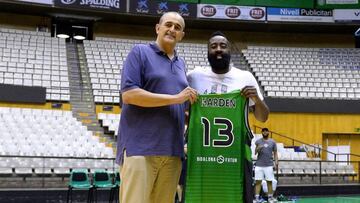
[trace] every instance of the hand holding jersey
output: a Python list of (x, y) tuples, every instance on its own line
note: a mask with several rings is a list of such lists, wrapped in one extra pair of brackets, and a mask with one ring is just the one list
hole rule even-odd
[(251, 98), (254, 103), (256, 104), (260, 99), (261, 102), (261, 100), (258, 95), (257, 90), (254, 86), (245, 86), (241, 91), (241, 95), (242, 95), (247, 98)]
[(261, 97), (259, 97), (257, 89), (253, 86), (246, 86), (242, 89), (241, 94), (243, 95), (247, 98), (249, 98), (256, 104), (252, 108), (253, 111), (256, 119), (260, 121), (265, 122), (268, 118), (269, 110), (266, 104), (263, 102)]
[(186, 87), (185, 89), (178, 94), (174, 96), (177, 96), (179, 100), (179, 103), (184, 103), (182, 102), (190, 101), (191, 105), (192, 104), (196, 101), (197, 95), (197, 91), (194, 89), (190, 87)]

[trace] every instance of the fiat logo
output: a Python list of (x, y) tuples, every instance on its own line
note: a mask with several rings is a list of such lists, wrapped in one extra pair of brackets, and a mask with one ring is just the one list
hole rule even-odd
[(239, 8), (237, 7), (233, 7), (234, 6), (230, 7), (227, 7), (225, 11), (226, 16), (228, 16), (230, 18), (236, 18), (240, 16), (241, 12)]
[(249, 14), (252, 18), (256, 19), (260, 19), (264, 17), (265, 15), (265, 11), (263, 9), (259, 8), (254, 8), (250, 10)]
[(203, 16), (210, 17), (215, 15), (216, 13), (216, 8), (212, 6), (208, 5), (205, 6), (201, 8), (201, 13)]

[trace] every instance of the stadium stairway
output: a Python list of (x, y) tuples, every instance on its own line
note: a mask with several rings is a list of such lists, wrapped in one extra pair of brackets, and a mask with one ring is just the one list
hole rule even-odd
[(231, 60), (234, 66), (235, 67), (242, 70), (246, 70), (251, 72), (249, 66), (249, 65), (246, 60), (246, 59), (241, 52), (241, 51), (242, 50), (235, 45), (232, 48), (232, 58)]
[(115, 141), (113, 137), (105, 134), (103, 129), (100, 125), (97, 119), (93, 97), (90, 79), (88, 70), (86, 64), (85, 53), (83, 44), (74, 42), (67, 42), (66, 46), (67, 52), (67, 56), (69, 72), (70, 94), (70, 103), (72, 107), (72, 111), (75, 118), (83, 124), (88, 130), (92, 131), (94, 135), (100, 137), (100, 141), (105, 142), (107, 146), (115, 147)]

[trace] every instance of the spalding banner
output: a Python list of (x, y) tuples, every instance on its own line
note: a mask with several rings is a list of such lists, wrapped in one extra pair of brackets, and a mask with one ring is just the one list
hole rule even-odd
[(126, 12), (126, 0), (54, 0), (54, 2), (55, 6), (69, 8), (92, 9), (90, 10), (104, 10), (116, 12)]
[(265, 21), (266, 15), (266, 11), (265, 7), (256, 7), (238, 6), (224, 5), (202, 4), (198, 4), (198, 18), (204, 18), (225, 19), (247, 20), (258, 21)]

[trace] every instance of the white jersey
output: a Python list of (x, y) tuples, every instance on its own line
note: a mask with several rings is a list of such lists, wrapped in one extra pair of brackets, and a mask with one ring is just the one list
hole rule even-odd
[[(212, 71), (210, 67), (198, 67), (188, 73), (187, 75), (189, 86), (197, 90), (199, 94), (222, 93), (227, 93), (236, 90), (240, 90), (247, 86), (254, 86), (257, 90), (259, 98), (263, 101), (263, 97), (258, 84), (254, 76), (250, 72), (238, 69), (234, 67), (231, 67), (230, 71), (224, 74), (217, 74)], [(254, 105), (254, 102), (250, 99), (249, 105)]]

